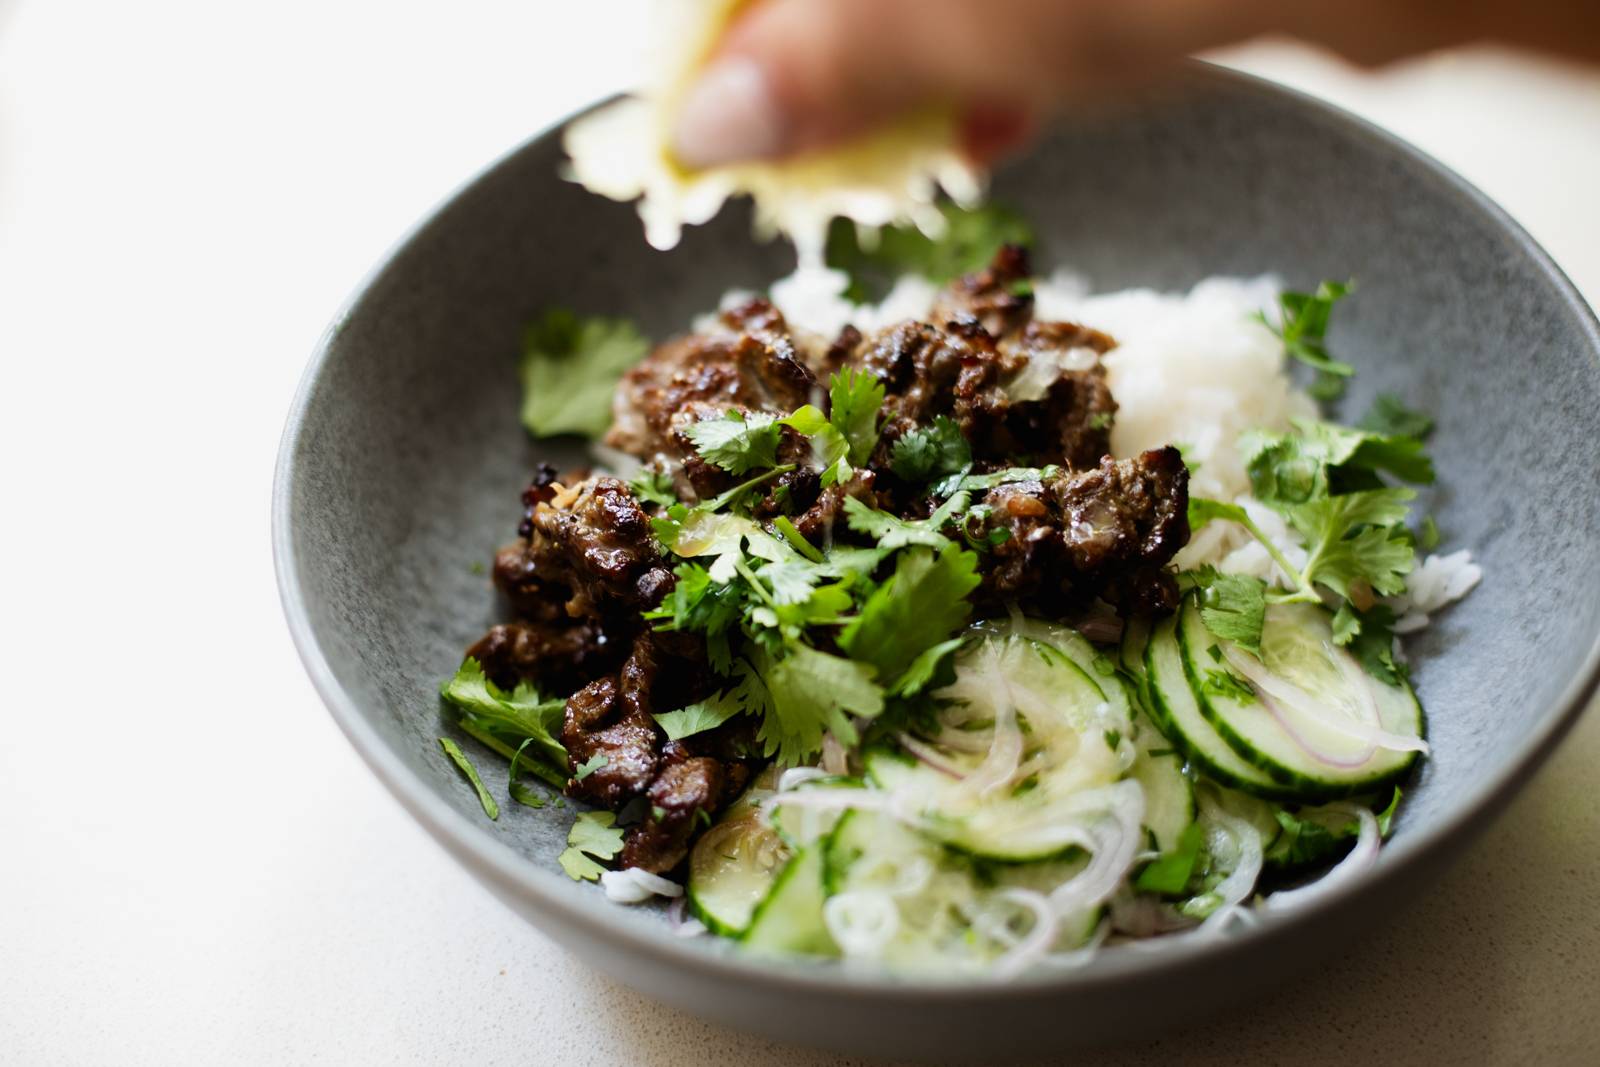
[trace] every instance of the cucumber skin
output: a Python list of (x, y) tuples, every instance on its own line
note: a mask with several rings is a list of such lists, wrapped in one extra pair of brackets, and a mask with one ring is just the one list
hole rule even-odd
[[(1178, 643), (1186, 680), (1203, 717), (1235, 753), (1283, 786), (1285, 793), (1273, 799), (1291, 799), (1306, 802), (1337, 800), (1374, 791), (1399, 780), (1413, 769), (1418, 753), (1412, 753), (1411, 757), (1392, 771), (1369, 778), (1345, 783), (1330, 783), (1293, 770), (1272, 759), (1241, 736), (1214, 707), (1201, 686), (1194, 656), (1185, 635), (1185, 615), (1195, 607), (1187, 597), (1179, 609), (1179, 620), (1174, 632)], [(1420, 710), (1420, 703), (1406, 686), (1407, 691)], [(1248, 793), (1254, 790), (1235, 785)]]
[[(1031, 864), (1056, 861), (1069, 857), (1078, 847), (1071, 844), (1049, 852), (1022, 854), (989, 850), (957, 834), (943, 831), (934, 826), (927, 831), (928, 837), (950, 852), (966, 857), (1001, 866)], [(915, 759), (885, 747), (875, 747), (863, 753), (862, 758), (867, 778), (881, 789), (892, 789), (878, 769), (886, 761), (900, 763), (919, 773), (925, 769)], [(835, 834), (843, 822), (835, 826)]]
[(768, 888), (767, 893), (752, 912), (750, 922), (743, 927), (734, 927), (719, 920), (712, 913), (701, 906), (697, 894), (692, 887), (686, 888), (687, 908), (689, 914), (703, 924), (711, 934), (733, 940), (741, 940), (754, 923), (756, 917), (764, 903), (769, 899), (776, 884), (776, 878), (773, 885)]
[[(750, 924), (739, 938), (741, 944), (754, 951), (830, 957), (839, 955), (823, 920), (821, 906), (827, 896), (823, 863), (826, 842), (833, 836), (831, 832), (821, 841), (796, 853), (777, 876), (767, 894), (753, 911)], [(794, 932), (771, 942), (764, 940), (767, 925), (777, 917), (767, 920), (773, 908), (786, 903), (786, 892), (796, 878), (804, 877), (809, 870), (817, 876), (816, 907), (811, 925), (797, 924)]]
[[(1152, 630), (1144, 651), (1146, 688), (1151, 704), (1151, 713), (1158, 726), (1176, 749), (1183, 753), (1187, 761), (1205, 775), (1218, 783), (1267, 800), (1295, 800), (1299, 797), (1294, 791), (1280, 788), (1274, 783), (1258, 783), (1241, 778), (1218, 766), (1184, 735), (1175, 725), (1169, 709), (1165, 705), (1153, 668), (1154, 650), (1161, 631), (1158, 626)], [(1181, 662), (1183, 658), (1181, 643), (1178, 654)], [(1178, 640), (1175, 630), (1171, 639)]]

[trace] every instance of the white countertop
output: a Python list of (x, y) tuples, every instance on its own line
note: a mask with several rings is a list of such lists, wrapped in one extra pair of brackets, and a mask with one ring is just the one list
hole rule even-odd
[[(268, 541), (268, 490), (281, 421), (311, 345), (347, 290), (417, 215), (491, 158), (567, 111), (626, 82), (640, 3), (279, 1), (275, 4), (0, 0), (0, 452), (5, 490), (7, 720), (0, 756), (0, 1062), (25, 1064), (422, 1063), (595, 1065), (816, 1064), (836, 1061), (706, 1025), (596, 977), (490, 898), (425, 837), (360, 764), (322, 709), (291, 649), (276, 600)], [(1261, 1008), (1161, 1042), (1093, 1058), (1119, 1063), (1592, 1063), (1600, 1038), (1600, 944), (1592, 881), (1600, 870), (1600, 717), (1592, 714), (1498, 824), (1414, 911)], [(1372, 78), (1296, 49), (1255, 46), (1229, 60), (1336, 100), (1418, 142), (1495, 196), (1543, 242), (1594, 300), (1600, 290), (1600, 77), (1490, 54), (1448, 57)]]

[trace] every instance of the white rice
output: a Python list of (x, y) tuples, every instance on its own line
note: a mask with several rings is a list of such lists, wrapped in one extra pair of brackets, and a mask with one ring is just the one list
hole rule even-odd
[[(1277, 513), (1250, 497), (1250, 482), (1236, 442), (1245, 430), (1287, 431), (1293, 418), (1317, 417), (1317, 404), (1289, 380), (1281, 341), (1253, 316), (1258, 312), (1274, 313), (1280, 283), (1273, 277), (1205, 279), (1186, 294), (1140, 289), (1095, 294), (1080, 276), (1061, 271), (1035, 281), (1036, 314), (1043, 320), (1071, 320), (1110, 333), (1119, 343), (1104, 359), (1118, 411), (1112, 435), (1112, 450), (1120, 458), (1172, 443), (1180, 446), (1190, 467), (1192, 495), (1240, 503), (1294, 566), (1302, 565), (1306, 555)], [(803, 270), (772, 285), (770, 296), (791, 324), (831, 339), (846, 323), (868, 332), (926, 314), (937, 288), (919, 277), (903, 277), (881, 304), (856, 307), (843, 298), (847, 277), (836, 271)], [(1433, 613), (1470, 592), (1483, 575), (1467, 550), (1428, 556), (1410, 577), (1406, 593), (1387, 602), (1396, 610), (1398, 632), (1419, 630)], [(1197, 533), (1176, 561), (1184, 568), (1211, 562), (1226, 572), (1274, 578), (1275, 566), (1263, 547), (1234, 524), (1214, 523)], [(749, 292), (731, 292), (723, 299), (724, 308), (750, 297)]]

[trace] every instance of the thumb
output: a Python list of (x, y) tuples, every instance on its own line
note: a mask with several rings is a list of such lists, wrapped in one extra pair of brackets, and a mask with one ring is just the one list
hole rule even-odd
[(1020, 134), (1027, 118), (1061, 99), (1136, 80), (1194, 48), (1230, 38), (1232, 30), (1220, 13), (1236, 0), (814, 0), (758, 0), (733, 24), (705, 72), (684, 98), (673, 138), (673, 150), (685, 166), (705, 167), (744, 159), (787, 155), (836, 141), (930, 103), (952, 104), (991, 131), (1000, 115)]

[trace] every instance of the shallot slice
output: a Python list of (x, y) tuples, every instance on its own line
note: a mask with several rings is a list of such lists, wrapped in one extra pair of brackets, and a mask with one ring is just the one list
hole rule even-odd
[[(1328, 708), (1298, 687), (1275, 675), (1249, 655), (1230, 646), (1223, 649), (1227, 662), (1253, 685), (1259, 694), (1264, 693), (1326, 729), (1352, 739), (1395, 751), (1416, 751), (1426, 754), (1429, 750), (1427, 743), (1419, 737), (1397, 734), (1384, 729), (1378, 724), (1361, 722), (1349, 715)], [(1364, 702), (1372, 699), (1370, 689), (1364, 688), (1371, 683), (1364, 674), (1350, 674), (1344, 662), (1347, 654), (1335, 651), (1334, 659), (1342, 674)], [(1359, 672), (1360, 668), (1352, 663), (1348, 669)]]

